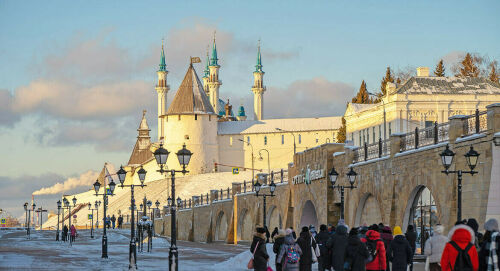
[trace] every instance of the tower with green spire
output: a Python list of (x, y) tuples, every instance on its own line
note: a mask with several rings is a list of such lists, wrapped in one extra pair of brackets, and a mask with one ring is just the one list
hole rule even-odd
[(262, 64), (261, 58), (260, 43), (260, 39), (259, 41), (258, 48), (257, 61), (256, 68), (255, 72), (263, 72), (262, 67), (263, 67)]
[(207, 46), (206, 56), (206, 66), (204, 71), (204, 75), (202, 78), (203, 84), (203, 88), (207, 96), (210, 98), (210, 93), (208, 84), (209, 82), (209, 78), (210, 72), (209, 65), (210, 61), (209, 56), (209, 46)]
[(212, 56), (210, 60), (210, 66), (218, 66), (218, 62), (217, 51), (216, 43), (215, 32), (214, 33), (213, 45), (212, 52)]
[(264, 99), (263, 95), (266, 90), (266, 88), (263, 83), (263, 77), (265, 73), (263, 70), (261, 54), (260, 47), (260, 41), (259, 39), (258, 48), (256, 69), (253, 73), (254, 79), (254, 83), (251, 90), (254, 94), (254, 120), (262, 120), (264, 116), (263, 99)]
[(166, 114), (167, 95), (169, 90), (169, 86), (167, 83), (167, 78), (168, 72), (166, 69), (166, 65), (164, 49), (163, 41), (162, 39), (161, 60), (160, 58), (159, 70), (157, 71), (158, 79), (157, 84), (155, 88), (157, 92), (158, 96), (158, 140), (162, 140), (164, 138), (164, 134), (163, 121), (162, 116)]
[[(212, 55), (210, 59), (210, 64), (208, 67), (209, 71), (207, 83), (208, 87), (208, 94), (211, 104), (215, 111), (213, 112), (219, 112), (224, 108), (220, 108), (219, 101), (219, 89), (222, 83), (219, 79), (219, 72), (220, 66), (218, 65), (218, 61), (216, 43), (216, 37), (214, 32)], [(207, 58), (208, 61), (208, 55)]]

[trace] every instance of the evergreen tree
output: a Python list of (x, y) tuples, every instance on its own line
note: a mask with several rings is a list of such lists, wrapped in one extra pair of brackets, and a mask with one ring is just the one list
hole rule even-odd
[(460, 66), (459, 74), (456, 75), (459, 77), (478, 77), (480, 72), (480, 70), (476, 64), (477, 61), (473, 58), (470, 53), (467, 53), (465, 57), (461, 63), (461, 68)]
[(499, 83), (499, 76), (496, 71), (495, 63), (491, 63), (491, 69), (489, 75), (489, 80), (491, 80), (493, 82)]
[(386, 73), (385, 77), (382, 78), (381, 85), (381, 96), (385, 96), (386, 94), (386, 86), (387, 82), (395, 83), (394, 82), (394, 78), (392, 76), (391, 72), (390, 67), (387, 67)]
[(339, 143), (345, 143), (346, 139), (346, 122), (343, 116), (342, 119), (342, 125), (339, 129), (336, 136), (336, 142)]
[(356, 96), (357, 97), (352, 98), (352, 103), (368, 104), (372, 101), (369, 96), (366, 85), (365, 81), (363, 80), (361, 84), (360, 88)]
[(442, 58), (437, 65), (434, 72), (435, 76), (440, 77), (444, 77), (445, 75), (445, 69), (444, 64)]

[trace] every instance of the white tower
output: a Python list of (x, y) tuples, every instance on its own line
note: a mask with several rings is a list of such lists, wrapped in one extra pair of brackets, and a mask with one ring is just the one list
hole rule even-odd
[(253, 73), (254, 79), (254, 83), (251, 90), (254, 94), (254, 120), (262, 120), (264, 116), (263, 105), (264, 99), (263, 95), (266, 90), (266, 88), (263, 83), (263, 77), (265, 73), (262, 69), (261, 55), (260, 48), (260, 42), (259, 40), (258, 50), (256, 70)]
[(167, 95), (170, 88), (167, 82), (167, 76), (168, 72), (166, 68), (164, 49), (163, 43), (162, 41), (161, 61), (159, 65), (159, 69), (157, 72), (158, 77), (158, 81), (155, 89), (156, 89), (158, 96), (158, 142), (164, 139), (163, 115), (165, 115), (166, 106), (167, 100)]
[(216, 45), (215, 32), (214, 34), (213, 47), (212, 52), (212, 56), (210, 60), (209, 71), (208, 85), (209, 93), (210, 104), (211, 104), (216, 114), (219, 114), (221, 108), (219, 108), (219, 89), (222, 83), (219, 79), (218, 74), (219, 76), (219, 70), (220, 66), (218, 64), (217, 52)]
[(208, 84), (209, 80), (210, 73), (209, 64), (210, 63), (209, 54), (208, 49), (209, 51), (209, 46), (207, 46), (207, 50), (206, 57), (207, 55), (206, 62), (206, 66), (204, 72), (204, 76), (202, 77), (203, 83), (203, 89), (205, 92), (205, 93), (210, 100), (210, 93)]

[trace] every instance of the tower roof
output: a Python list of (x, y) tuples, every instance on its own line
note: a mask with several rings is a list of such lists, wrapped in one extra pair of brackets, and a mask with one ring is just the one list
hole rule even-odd
[(217, 54), (216, 41), (215, 34), (214, 32), (213, 46), (212, 51), (212, 55), (211, 59), (210, 66), (218, 66), (218, 59)]
[(239, 117), (244, 116), (245, 116), (245, 110), (243, 106), (244, 105), (240, 105), (239, 109), (238, 114)]
[(161, 59), (159, 66), (159, 71), (166, 71), (166, 66), (164, 50), (163, 40), (162, 42)]
[(202, 77), (207, 78), (209, 75), (209, 65), (210, 61), (209, 56), (209, 51), (208, 53), (209, 48), (208, 47), (210, 46), (207, 46), (207, 51), (206, 55), (207, 57), (206, 62), (206, 66), (204, 72), (204, 76)]
[(214, 114), (214, 110), (210, 103), (209, 99), (205, 93), (203, 89), (202, 84), (199, 79), (197, 74), (192, 64), (190, 64), (186, 74), (166, 114), (181, 114), (204, 113)]
[(140, 123), (140, 125), (138, 129), (139, 130), (146, 130), (150, 131), (146, 118), (146, 110), (143, 110), (143, 114), (142, 119)]
[(262, 68), (263, 68), (261, 59), (260, 44), (260, 39), (259, 41), (258, 48), (257, 61), (256, 68), (255, 72), (263, 72)]

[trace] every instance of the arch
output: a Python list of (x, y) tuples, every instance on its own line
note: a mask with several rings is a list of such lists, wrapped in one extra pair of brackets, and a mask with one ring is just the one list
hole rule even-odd
[(243, 209), (240, 213), (238, 217), (237, 234), (237, 239), (240, 240), (252, 240), (253, 226), (252, 219), (248, 209)]
[(375, 197), (370, 193), (365, 193), (361, 198), (361, 199), (356, 210), (354, 226), (358, 226), (365, 223), (368, 225), (373, 224), (379, 224), (382, 220), (382, 216), (380, 210), (379, 205)]
[(281, 229), (283, 228), (283, 224), (281, 215), (278, 209), (275, 205), (274, 205), (270, 207), (266, 217), (268, 229), (271, 231), (276, 227), (279, 229)]
[(222, 211), (220, 211), (217, 217), (216, 223), (215, 240), (218, 241), (225, 241), (227, 236), (227, 231), (228, 227), (227, 218), (224, 212)]
[(311, 200), (307, 200), (305, 203), (303, 209), (302, 207), (302, 212), (299, 227), (307, 226), (312, 225), (314, 225), (317, 229), (318, 227), (318, 222), (317, 213), (314, 205)]

